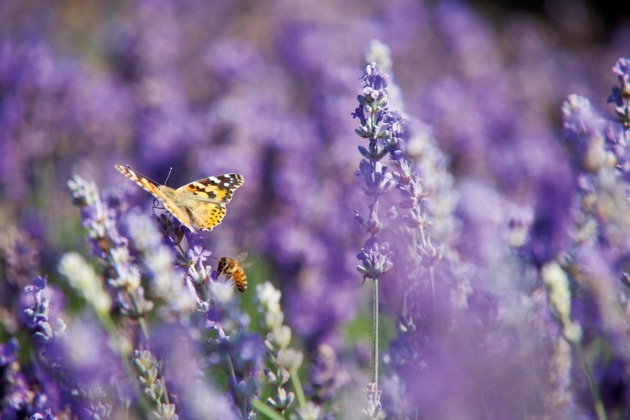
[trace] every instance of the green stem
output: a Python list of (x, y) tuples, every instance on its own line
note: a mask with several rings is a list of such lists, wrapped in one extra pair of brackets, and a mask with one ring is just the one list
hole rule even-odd
[(598, 390), (597, 386), (587, 362), (585, 357), (581, 346), (579, 342), (568, 340), (574, 349), (578, 358), (579, 359), (590, 389), (591, 396), (593, 400), (594, 407), (598, 420), (606, 420), (607, 418), (606, 412)]
[(255, 398), (251, 400), (252, 406), (261, 414), (267, 418), (274, 420), (282, 420), (283, 417), (270, 407), (263, 402)]
[(238, 395), (238, 382), (236, 378), (235, 372), (230, 355), (227, 355), (228, 367), (229, 373), (231, 377), (233, 385), (232, 389), (234, 400), (240, 411), (242, 418), (247, 418), (247, 411), (246, 404), (244, 404), (243, 398)]
[[(431, 266), (429, 270), (431, 288), (433, 301), (435, 301), (435, 282), (433, 266)], [(427, 241), (424, 228), (422, 224), (418, 227), (419, 233), (420, 231), (420, 236), (423, 247), (427, 247)]]
[(176, 246), (179, 251), (180, 255), (185, 259), (186, 259), (186, 253), (182, 246), (181, 247), (181, 242), (179, 243), (177, 243)]
[(301, 381), (298, 374), (297, 369), (291, 369), (291, 380), (295, 393), (298, 405), (303, 410), (306, 406), (306, 400)]
[(378, 388), (378, 326), (379, 322), (378, 305), (378, 280), (376, 277), (373, 281), (373, 314), (372, 335), (373, 339), (372, 346), (373, 368), (372, 377), (372, 381), (374, 385), (374, 391), (376, 396)]
[(129, 359), (129, 352), (125, 350), (121, 351), (121, 343), (126, 337), (121, 336), (115, 327), (114, 323), (108, 313), (97, 311), (95, 311), (98, 319), (108, 335), (110, 347), (119, 357), (124, 370), (131, 383), (141, 408), (145, 415), (149, 415), (152, 411), (152, 406), (144, 395), (138, 384), (135, 371), (131, 365)]
[(138, 320), (140, 328), (142, 332), (145, 339), (146, 340), (148, 341), (149, 337), (148, 329), (144, 318), (139, 318)]

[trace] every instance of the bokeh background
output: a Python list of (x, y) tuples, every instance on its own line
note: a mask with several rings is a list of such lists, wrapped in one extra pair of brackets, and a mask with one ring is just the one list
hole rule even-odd
[[(441, 195), (434, 201), (435, 237), (454, 248), (484, 281), (472, 286), (489, 296), (506, 286), (504, 277), (515, 272), (513, 259), (506, 263), (503, 228), (519, 214), (544, 213), (547, 217), (532, 235), (543, 243), (533, 247), (532, 256), (543, 262), (566, 244), (573, 185), (571, 165), (562, 142), (561, 103), (572, 93), (590, 98), (594, 108), (611, 116), (606, 100), (615, 81), (610, 69), (619, 57), (630, 55), (630, 24), (627, 5), (578, 1), (510, 2), (416, 1), (207, 1), (203, 0), (71, 1), (46, 2), (5, 0), (0, 6), (0, 246), (3, 255), (0, 304), (9, 313), (15, 308), (15, 295), (37, 274), (49, 274), (52, 283), (59, 281), (56, 268), (60, 255), (72, 248), (88, 255), (88, 247), (66, 184), (75, 173), (96, 182), (100, 189), (122, 189), (147, 213), (153, 199), (115, 171), (113, 164), (126, 164), (163, 183), (171, 167), (170, 187), (225, 171), (242, 173), (246, 183), (235, 195), (224, 222), (205, 238), (207, 247), (218, 256), (247, 252), (254, 265), (249, 277), (252, 285), (270, 278), (282, 291), (287, 323), (297, 332), (306, 350), (325, 342), (356, 355), (368, 348), (369, 292), (356, 270), (356, 256), (367, 236), (354, 219), (354, 212), (368, 205), (353, 176), (361, 158), (356, 147), (364, 143), (354, 132), (358, 124), (352, 117), (369, 46), (378, 39), (389, 53), (397, 97), (396, 106), (412, 116), (440, 152), (432, 170), (424, 168), (427, 185), (439, 173)], [(401, 306), (393, 274), (383, 296), (383, 311), (394, 318)], [(396, 334), (385, 319), (384, 343)], [(530, 287), (534, 280), (522, 278), (517, 287)], [(0, 332), (9, 335), (13, 327), (6, 322)]]

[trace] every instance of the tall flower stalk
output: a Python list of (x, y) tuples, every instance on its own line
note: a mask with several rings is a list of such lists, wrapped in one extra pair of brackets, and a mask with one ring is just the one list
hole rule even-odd
[[(371, 235), (364, 249), (372, 249), (373, 260), (384, 262), (385, 269), (379, 267), (374, 276), (365, 276), (373, 279), (374, 320), (373, 347), (375, 363), (372, 383), (368, 388), (368, 394), (379, 395), (378, 382), (378, 286), (378, 278), (395, 264), (389, 259), (395, 257), (397, 267), (395, 271), (402, 299), (399, 322), (399, 333), (404, 336), (412, 332), (419, 305), (416, 299), (428, 289), (431, 301), (436, 301), (436, 290), (434, 266), (444, 255), (444, 245), (434, 245), (430, 229), (434, 221), (441, 225), (442, 232), (436, 236), (438, 243), (447, 240), (452, 229), (448, 228), (448, 211), (438, 210), (441, 216), (435, 217), (427, 199), (435, 192), (450, 188), (451, 184), (443, 172), (444, 158), (432, 142), (431, 130), (420, 121), (409, 121), (403, 111), (398, 87), (387, 78), (377, 64), (370, 64), (364, 78), (364, 97), (359, 98), (360, 106), (354, 115), (361, 119), (361, 113), (368, 116), (362, 119), (362, 126), (356, 133), (367, 135), (370, 140), (368, 149), (359, 148), (365, 159), (358, 173), (371, 175), (371, 171), (377, 172), (387, 182), (384, 193), (395, 187), (398, 193), (387, 196), (386, 200), (397, 203), (388, 210), (385, 220), (379, 221), (376, 212), (370, 213), (371, 219), (358, 219)], [(388, 47), (377, 41), (372, 41), (366, 56), (378, 61), (387, 71), (392, 66)], [(374, 195), (373, 207), (378, 210), (380, 190), (363, 188), (364, 192)], [(385, 167), (378, 163), (385, 155), (389, 157), (391, 171), (385, 172)], [(375, 249), (378, 232), (382, 232), (382, 245), (380, 249)], [(396, 223), (384, 232), (384, 228), (394, 219)], [(429, 174), (432, 180), (425, 186), (425, 179)], [(391, 250), (387, 241), (391, 241)]]
[[(74, 202), (81, 210), (82, 225), (88, 230), (87, 235), (92, 254), (100, 259), (105, 277), (105, 286), (113, 297), (112, 302), (104, 298), (99, 301), (101, 306), (95, 306), (100, 319), (109, 330), (113, 328), (106, 325), (108, 317), (104, 315), (109, 311), (112, 303), (118, 313), (130, 319), (137, 320), (144, 337), (147, 337), (146, 316), (153, 308), (153, 302), (145, 298), (145, 292), (141, 282), (141, 274), (137, 266), (133, 263), (128, 246), (128, 239), (120, 233), (118, 223), (121, 210), (121, 198), (113, 194), (100, 194), (95, 183), (87, 181), (77, 175), (67, 183)], [(80, 257), (72, 259), (77, 261)], [(107, 294), (103, 295), (108, 298)]]
[(371, 383), (367, 386), (368, 402), (368, 415), (374, 418), (379, 417), (382, 412), (378, 387), (378, 326), (379, 322), (378, 303), (378, 280), (393, 267), (388, 243), (381, 241), (377, 235), (397, 216), (393, 206), (382, 218), (379, 214), (380, 197), (393, 189), (396, 181), (381, 161), (388, 153), (386, 143), (392, 140), (391, 113), (388, 107), (389, 102), (387, 92), (388, 81), (386, 76), (375, 63), (368, 65), (362, 79), (362, 93), (357, 97), (359, 104), (352, 115), (359, 120), (360, 126), (355, 131), (359, 136), (368, 140), (368, 147), (359, 146), (359, 151), (363, 157), (355, 174), (364, 193), (371, 198), (368, 217), (365, 218), (355, 211), (355, 217), (370, 235), (357, 257), (361, 262), (357, 267), (363, 278), (372, 280), (373, 321), (372, 326), (372, 357), (373, 363)]
[[(614, 104), (615, 121), (600, 116), (587, 98), (570, 94), (562, 106), (564, 139), (576, 177), (577, 193), (577, 204), (571, 234), (572, 244), (559, 262), (562, 268), (549, 268), (550, 264), (543, 268), (542, 275), (548, 290), (548, 299), (564, 338), (570, 345), (581, 367), (589, 389), (594, 413), (598, 419), (606, 419), (613, 411), (605, 405), (609, 384), (598, 376), (597, 368), (603, 358), (611, 367), (616, 357), (626, 363), (628, 340), (625, 335), (626, 299), (621, 299), (622, 305), (618, 305), (617, 294), (624, 296), (616, 288), (615, 276), (624, 283), (627, 275), (619, 261), (625, 260), (628, 250), (627, 230), (630, 226), (628, 214), (628, 170), (627, 147), (630, 137), (628, 104), (630, 96), (630, 60), (621, 57), (612, 69), (619, 82), (619, 86), (613, 86), (608, 102)], [(590, 291), (603, 314), (593, 320), (574, 315), (571, 310), (571, 301), (581, 302), (573, 296), (583, 294), (585, 290)], [(609, 348), (605, 356), (589, 357), (591, 334), (606, 338)], [(603, 269), (603, 261), (609, 262), (610, 266)], [(576, 285), (569, 288), (569, 279)]]

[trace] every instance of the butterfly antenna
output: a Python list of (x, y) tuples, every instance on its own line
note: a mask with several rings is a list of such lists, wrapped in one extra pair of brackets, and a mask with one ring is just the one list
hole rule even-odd
[[(160, 208), (160, 201), (156, 198), (154, 198), (153, 203), (153, 207), (156, 208)], [(163, 185), (166, 185), (171, 174), (173, 167), (170, 167), (165, 181)], [(154, 182), (154, 183), (159, 185), (159, 183), (152, 179), (147, 177), (149, 179)]]
[(173, 167), (170, 167), (166, 179), (164, 183), (164, 185), (167, 185), (168, 180), (170, 177), (171, 173), (173, 169)]

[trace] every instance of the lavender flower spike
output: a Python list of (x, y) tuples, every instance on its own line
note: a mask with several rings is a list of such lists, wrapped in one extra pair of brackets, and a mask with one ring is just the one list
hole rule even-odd
[(134, 350), (131, 359), (134, 367), (138, 375), (137, 378), (142, 387), (143, 393), (149, 400), (154, 409), (152, 413), (156, 418), (167, 419), (177, 419), (178, 417), (175, 412), (176, 408), (174, 404), (169, 403), (169, 399), (164, 380), (157, 375), (161, 375), (157, 359), (152, 355), (150, 351), (144, 351)]
[(615, 86), (612, 88), (612, 92), (607, 101), (615, 104), (615, 113), (618, 121), (622, 123), (626, 129), (630, 128), (630, 59), (621, 57), (613, 67), (613, 72), (617, 77), (619, 81), (619, 86)]
[(66, 277), (70, 286), (83, 296), (99, 315), (108, 314), (112, 303), (110, 296), (106, 293), (101, 284), (93, 267), (87, 263), (81, 255), (75, 252), (69, 252), (63, 256), (59, 263), (58, 269), (60, 273)]
[(385, 242), (382, 244), (376, 236), (371, 236), (366, 242), (362, 250), (356, 257), (363, 263), (357, 266), (357, 270), (366, 278), (373, 279), (378, 279), (386, 272), (392, 268), (393, 264), (391, 260), (392, 253), (389, 249), (389, 244)]
[(378, 281), (382, 275), (393, 267), (388, 243), (380, 241), (376, 234), (388, 225), (395, 215), (395, 211), (388, 211), (384, 221), (380, 221), (378, 211), (381, 197), (393, 189), (396, 184), (395, 178), (380, 161), (389, 153), (389, 143), (399, 143), (398, 139), (404, 126), (399, 115), (391, 112), (388, 107), (389, 101), (387, 92), (388, 78), (374, 62), (367, 66), (362, 79), (362, 94), (357, 97), (359, 104), (352, 115), (360, 121), (360, 127), (354, 131), (361, 137), (369, 140), (368, 147), (359, 146), (359, 151), (363, 157), (355, 174), (364, 193), (373, 199), (368, 205), (370, 213), (369, 219), (365, 219), (355, 212), (355, 217), (370, 236), (357, 256), (361, 263), (356, 267), (363, 276), (364, 280), (368, 278), (372, 280), (373, 319), (372, 328), (372, 380), (368, 387), (367, 401), (369, 417), (378, 418), (383, 415), (378, 384)]
[[(304, 393), (298, 375), (298, 371), (303, 361), (303, 354), (299, 351), (289, 347), (291, 339), (291, 329), (283, 324), (284, 316), (280, 306), (281, 293), (269, 281), (256, 286), (256, 310), (259, 316), (259, 325), (267, 332), (264, 344), (269, 353), (269, 367), (264, 370), (267, 381), (276, 391), (274, 395), (266, 400), (266, 404), (278, 413), (284, 413), (297, 398), (299, 410), (307, 410)], [(295, 393), (286, 391), (285, 386), (291, 379)], [(317, 407), (310, 407), (317, 411)]]
[(48, 314), (50, 302), (44, 295), (43, 291), (46, 287), (47, 281), (47, 276), (42, 277), (36, 276), (33, 280), (33, 284), (24, 288), (24, 293), (34, 292), (34, 304), (32, 308), (28, 308), (24, 310), (25, 315), (29, 321), (29, 326), (33, 332), (32, 336), (35, 342), (46, 343), (54, 338), (54, 332), (49, 322), (49, 318)]
[(359, 169), (355, 171), (355, 175), (361, 182), (361, 189), (368, 195), (377, 196), (389, 192), (395, 185), (393, 177), (391, 173), (387, 171), (387, 167), (378, 162), (370, 162), (364, 159), (360, 163)]

